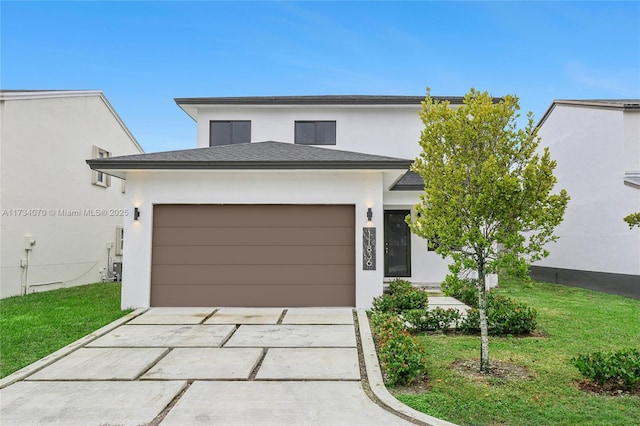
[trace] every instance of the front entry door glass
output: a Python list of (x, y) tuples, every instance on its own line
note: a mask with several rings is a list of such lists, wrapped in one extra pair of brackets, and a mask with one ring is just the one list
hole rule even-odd
[(389, 210), (384, 212), (384, 234), (385, 240), (384, 245), (385, 257), (384, 255), (385, 273), (385, 277), (411, 277), (411, 250), (410, 245), (411, 235), (409, 227), (405, 220), (406, 216), (410, 214), (410, 210)]

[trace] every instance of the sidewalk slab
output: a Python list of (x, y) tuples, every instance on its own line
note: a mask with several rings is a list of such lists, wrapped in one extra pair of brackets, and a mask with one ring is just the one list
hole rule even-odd
[(263, 308), (259, 309), (251, 308), (222, 308), (215, 312), (215, 314), (204, 323), (207, 324), (277, 324), (278, 321), (283, 311), (281, 308)]
[(260, 348), (175, 348), (157, 364), (141, 377), (142, 380), (193, 380), (224, 379), (247, 379), (258, 362), (264, 351)]
[(356, 347), (355, 330), (353, 325), (241, 325), (225, 345), (225, 347), (346, 347)]
[(31, 376), (26, 380), (133, 380), (137, 378), (160, 358), (167, 350), (163, 348), (81, 348)]
[(179, 381), (167, 382), (140, 382), (136, 381), (116, 382), (33, 382), (22, 381), (0, 390), (0, 407), (2, 426), (47, 425), (72, 426), (105, 425), (117, 425), (122, 426), (147, 424), (153, 420), (182, 389), (186, 386), (186, 382)]
[(218, 425), (304, 425), (308, 424), (344, 426), (410, 425), (410, 423), (390, 413), (373, 403), (365, 394), (359, 382), (315, 381), (306, 382), (268, 381), (238, 382), (201, 382), (195, 381), (162, 422), (161, 426)]
[(445, 306), (449, 305), (456, 306), (461, 305), (466, 306), (465, 304), (460, 301), (452, 297), (446, 296), (430, 296), (429, 299), (429, 305), (441, 306)]
[(287, 311), (281, 324), (353, 324), (354, 322), (352, 309), (348, 308), (292, 308)]
[(199, 324), (215, 310), (212, 308), (151, 308), (151, 309), (128, 323), (129, 324)]
[(87, 345), (87, 347), (218, 347), (233, 331), (235, 327), (231, 325), (124, 325)]
[(290, 379), (329, 380), (360, 380), (360, 373), (357, 348), (273, 348), (268, 350), (263, 362), (256, 376), (256, 380), (285, 380)]

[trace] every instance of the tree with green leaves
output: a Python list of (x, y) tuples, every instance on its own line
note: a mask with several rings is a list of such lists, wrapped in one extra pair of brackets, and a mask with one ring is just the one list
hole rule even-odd
[(640, 227), (640, 211), (635, 213), (630, 214), (624, 218), (624, 220), (628, 225), (630, 229), (634, 228), (635, 226)]
[(552, 194), (556, 179), (553, 173), (556, 163), (552, 160), (548, 149), (538, 152), (539, 139), (531, 111), (525, 129), (519, 129), (517, 124), (519, 105), (518, 98), (510, 95), (495, 100), (486, 92), (479, 92), (472, 88), (464, 98), (463, 104), (455, 109), (450, 107), (449, 102), (432, 99), (429, 88), (420, 115), (425, 126), (420, 141), (422, 151), (411, 168), (424, 179), (424, 190), (416, 207), (417, 216), (406, 218), (412, 232), (426, 239), (439, 255), (452, 258), (451, 274), (457, 274), (464, 269), (477, 271), (478, 299), (481, 335), (480, 371), (486, 372), (489, 368), (487, 315), (486, 310), (486, 274), (504, 272), (527, 278), (530, 263), (549, 255), (544, 244), (557, 240), (553, 230), (562, 220), (569, 198), (565, 190)]

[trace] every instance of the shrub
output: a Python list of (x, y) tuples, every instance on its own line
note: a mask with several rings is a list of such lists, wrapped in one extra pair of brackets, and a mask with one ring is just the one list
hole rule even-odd
[(396, 314), (384, 312), (374, 312), (371, 317), (371, 322), (374, 332), (378, 338), (379, 345), (381, 345), (394, 336), (400, 333), (404, 330), (403, 325)]
[(609, 388), (619, 390), (640, 390), (640, 349), (628, 349), (615, 352), (596, 352), (588, 354), (580, 354), (570, 360), (584, 377), (603, 388)]
[(397, 279), (390, 283), (389, 287), (386, 293), (381, 296), (374, 298), (372, 311), (377, 311), (394, 313), (399, 314), (405, 311), (413, 309), (425, 309), (428, 305), (428, 296), (427, 292), (421, 289), (414, 288), (410, 282), (405, 280)]
[(402, 331), (392, 335), (383, 343), (380, 343), (380, 359), (383, 367), (387, 375), (387, 384), (391, 386), (408, 384), (424, 373), (425, 360), (426, 356), (424, 348), (415, 337), (412, 337), (407, 331)]
[[(487, 297), (487, 313), (488, 331), (490, 335), (508, 335), (506, 334), (518, 335), (531, 333), (537, 327), (537, 311), (533, 308), (528, 307), (509, 298), (488, 292)], [(479, 313), (478, 309), (474, 307), (467, 312), (467, 317), (463, 319), (459, 327), (462, 332), (469, 334), (478, 333), (480, 328)]]
[(425, 349), (416, 338), (412, 337), (404, 328), (396, 313), (382, 312), (372, 312), (371, 319), (371, 324), (378, 341), (380, 361), (386, 375), (387, 384), (391, 386), (408, 384), (424, 373), (425, 356)]
[(430, 331), (446, 331), (457, 326), (461, 319), (461, 314), (455, 309), (444, 309), (437, 306), (434, 310), (416, 309), (403, 312), (400, 316), (400, 320), (408, 331), (415, 331), (419, 332)]
[(478, 308), (478, 290), (476, 286), (478, 280), (472, 279), (462, 279), (452, 275), (448, 275), (441, 285), (444, 294), (448, 296), (456, 298), (468, 306)]

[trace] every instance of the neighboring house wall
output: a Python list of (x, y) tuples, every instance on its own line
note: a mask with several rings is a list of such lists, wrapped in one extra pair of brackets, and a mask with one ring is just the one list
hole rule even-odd
[[(112, 156), (142, 153), (140, 147), (100, 92), (20, 92), (6, 91), (0, 93), (1, 123), (0, 172), (0, 298), (17, 295), (28, 285), (28, 292), (39, 291), (100, 281), (107, 268), (108, 254), (115, 262), (121, 259), (116, 254), (116, 228), (123, 225), (123, 215), (129, 213), (125, 208), (122, 180), (111, 177), (109, 187), (92, 184), (95, 172), (86, 167), (85, 160), (94, 156), (94, 146), (109, 152)], [(25, 236), (30, 236), (36, 243), (28, 253), (25, 249)]]
[(556, 244), (549, 244), (550, 257), (536, 263), (533, 272), (534, 277), (597, 289), (614, 291), (624, 294), (640, 296), (640, 229), (630, 230), (622, 217), (640, 209), (640, 188), (624, 183), (625, 172), (640, 171), (640, 110), (555, 103), (540, 126), (541, 146), (549, 147), (553, 159), (557, 160), (556, 175), (558, 179), (557, 187), (566, 189), (571, 198), (562, 224), (558, 226), (556, 233), (560, 238)]

